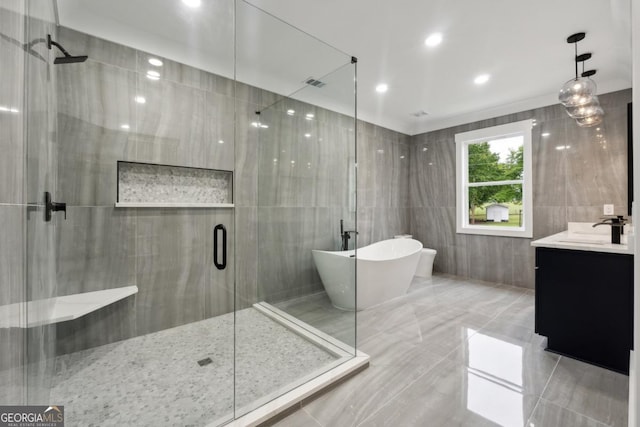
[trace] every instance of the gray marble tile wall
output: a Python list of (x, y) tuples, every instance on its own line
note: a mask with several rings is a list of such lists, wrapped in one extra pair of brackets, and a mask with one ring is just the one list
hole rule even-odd
[(358, 162), (357, 190), (358, 206), (358, 246), (362, 247), (378, 241), (391, 238), (395, 235), (410, 233), (409, 215), (410, 201), (409, 176), (411, 156), (410, 149), (410, 138), (406, 135), (364, 122), (358, 122)]
[[(434, 270), (468, 277), (532, 288), (534, 284), (534, 252), (528, 239), (455, 234), (455, 150), (454, 137), (456, 133), (528, 119), (536, 119), (536, 125), (533, 129), (533, 238), (537, 239), (566, 229), (568, 221), (596, 221), (602, 214), (602, 205), (609, 202), (615, 205), (616, 214), (627, 214), (627, 103), (631, 101), (631, 89), (599, 96), (607, 117), (601, 127), (579, 128), (559, 104), (418, 135), (411, 138), (411, 148), (409, 181), (411, 204), (410, 213), (411, 231), (424, 245), (438, 250)], [(557, 146), (570, 146), (569, 150), (557, 150)]]
[[(56, 68), (58, 97), (58, 183), (55, 197), (68, 203), (68, 219), (56, 218), (57, 278), (60, 295), (64, 295), (134, 285), (139, 286), (138, 294), (80, 320), (57, 324), (58, 353), (71, 352), (172, 327), (233, 311), (233, 267), (220, 272), (213, 265), (213, 228), (218, 222), (226, 225), (230, 238), (228, 265), (234, 265), (234, 216), (232, 210), (190, 209), (115, 209), (118, 160), (213, 169), (234, 170), (234, 82), (163, 58), (163, 66), (154, 68), (148, 61), (153, 55), (60, 27), (59, 40), (70, 52), (89, 55), (88, 62)], [(151, 80), (145, 76), (150, 69), (160, 72), (160, 80)]]

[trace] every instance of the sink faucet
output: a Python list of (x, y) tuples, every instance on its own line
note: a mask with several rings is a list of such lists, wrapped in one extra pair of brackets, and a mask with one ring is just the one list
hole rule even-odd
[(342, 251), (347, 251), (348, 249), (348, 242), (351, 237), (351, 233), (359, 234), (358, 233), (358, 232), (354, 230), (344, 230), (344, 222), (341, 218), (340, 223), (340, 233), (342, 241), (341, 248)]
[(610, 218), (603, 218), (603, 221), (595, 224), (591, 227), (596, 227), (602, 225), (611, 225), (611, 244), (621, 244), (621, 234), (623, 234), (623, 228), (627, 221), (622, 215), (618, 215), (618, 216)]

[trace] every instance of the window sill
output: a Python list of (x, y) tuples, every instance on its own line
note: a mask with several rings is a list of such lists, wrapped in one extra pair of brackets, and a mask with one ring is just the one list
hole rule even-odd
[(457, 234), (471, 234), (476, 235), (499, 236), (505, 237), (526, 238), (532, 238), (532, 232), (518, 227), (503, 228), (495, 226), (475, 226), (471, 227), (458, 227), (456, 231)]

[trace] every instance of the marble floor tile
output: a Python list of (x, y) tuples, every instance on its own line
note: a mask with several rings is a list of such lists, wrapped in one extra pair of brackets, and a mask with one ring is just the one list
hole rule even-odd
[(496, 319), (490, 322), (476, 333), (472, 335), (464, 348), (463, 357), (464, 364), (474, 369), (482, 369), (518, 387), (524, 393), (536, 396), (540, 396), (543, 392), (559, 361), (560, 356), (544, 351), (546, 344), (546, 339), (536, 334), (530, 329)]
[(319, 423), (312, 417), (303, 409), (297, 411), (293, 414), (282, 420), (272, 425), (275, 427), (324, 427)]
[(384, 331), (402, 338), (405, 342), (423, 347), (434, 353), (445, 356), (466, 342), (474, 332), (480, 329), (492, 319), (487, 316), (463, 310), (456, 307), (448, 307), (435, 309), (429, 308), (422, 310), (416, 310), (414, 318), (398, 326)]
[[(324, 426), (369, 426), (438, 427), (442, 426), (597, 427), (626, 425), (628, 377), (544, 351), (547, 339), (534, 333), (535, 291), (439, 274), (429, 279), (415, 279), (406, 295), (375, 307), (357, 313), (358, 349), (370, 355), (370, 368), (303, 407), (313, 420)], [(323, 293), (308, 299), (302, 298), (284, 303), (287, 312), (319, 322), (327, 322), (331, 304)], [(302, 426), (317, 427), (303, 415), (295, 415)]]
[(448, 360), (444, 360), (418, 379), (365, 420), (360, 426), (490, 426), (506, 426), (521, 427), (530, 416), (537, 401), (537, 397), (526, 394), (522, 389), (502, 378), (496, 377), (490, 373)]
[(556, 405), (542, 398), (538, 404), (527, 424), (528, 426), (555, 427), (606, 427), (606, 424), (601, 423), (584, 415), (574, 412)]
[(337, 387), (328, 393), (311, 402), (303, 408), (316, 420), (323, 426), (352, 426), (358, 424), (404, 389), (406, 385), (412, 383), (425, 372), (425, 368), (412, 366), (372, 366)]
[(560, 406), (579, 413), (608, 425), (618, 427), (627, 426), (629, 377), (601, 368), (572, 359), (562, 357), (542, 397)]
[(531, 329), (535, 329), (535, 294), (533, 290), (526, 290), (518, 299), (499, 314), (499, 319)]

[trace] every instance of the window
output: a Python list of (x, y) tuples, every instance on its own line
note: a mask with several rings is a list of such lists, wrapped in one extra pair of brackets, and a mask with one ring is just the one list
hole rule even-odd
[(457, 205), (457, 233), (476, 234), (532, 238), (531, 132), (533, 121), (527, 120), (463, 133), (455, 134), (457, 187), (456, 201)]

